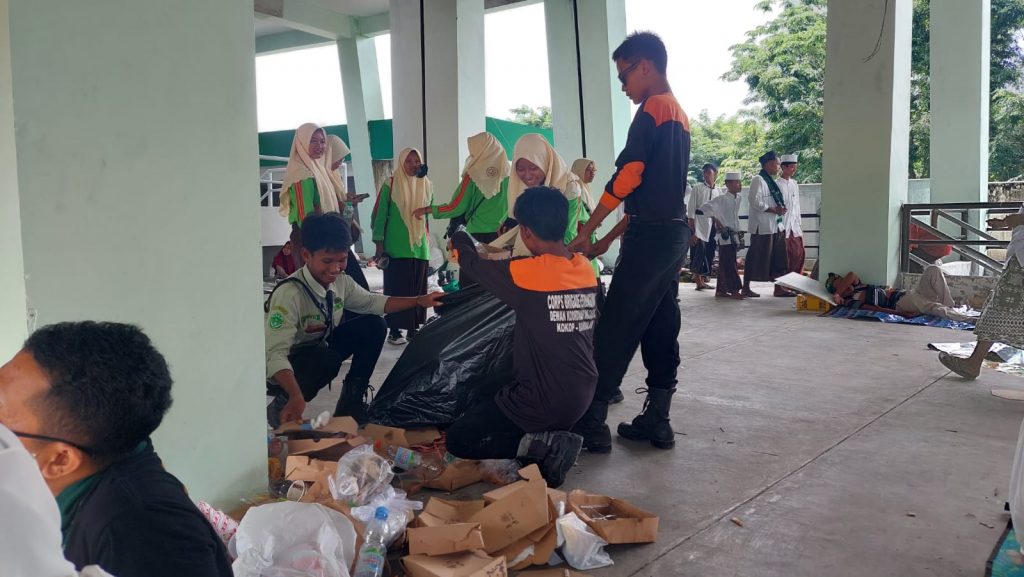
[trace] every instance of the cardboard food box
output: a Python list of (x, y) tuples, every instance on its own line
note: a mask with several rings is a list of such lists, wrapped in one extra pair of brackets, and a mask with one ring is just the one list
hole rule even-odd
[(303, 428), (304, 424), (296, 422), (290, 422), (284, 424), (274, 431), (274, 435), (297, 435), (307, 433), (313, 436), (333, 436), (343, 435), (354, 436), (358, 434), (358, 424), (354, 418), (347, 416), (341, 416), (337, 417), (332, 417), (327, 424), (319, 429), (313, 430)]
[(656, 542), (659, 518), (655, 515), (639, 508), (625, 501), (602, 495), (589, 494), (583, 491), (576, 490), (569, 493), (568, 502), (572, 511), (609, 544), (644, 543)]
[(551, 521), (549, 500), (547, 496), (547, 486), (536, 465), (532, 465), (519, 471), (527, 481), (514, 490), (488, 505), (470, 518), (469, 522), (479, 523), (482, 528), (485, 546), (485, 551), (492, 554), (503, 550), (524, 538), (547, 526)]
[(800, 294), (796, 296), (796, 311), (819, 312), (826, 312), (833, 308), (833, 304), (814, 296)]
[(499, 557), (495, 558), (478, 551), (439, 556), (411, 555), (403, 558), (402, 563), (408, 577), (507, 577), (508, 573), (507, 566), (504, 558)]
[(414, 527), (408, 529), (409, 552), (413, 555), (421, 554), (435, 556), (483, 549), (484, 545), (482, 532), (479, 524), (467, 523), (459, 523), (438, 526)]
[(456, 460), (448, 465), (440, 476), (428, 482), (425, 486), (430, 488), (447, 491), (451, 492), (481, 481), (482, 479), (482, 474), (479, 461), (465, 460)]
[(409, 448), (419, 445), (428, 445), (438, 440), (442, 437), (436, 428), (406, 429), (391, 427), (375, 424), (367, 424), (361, 431), (362, 435), (376, 441), (380, 441), (385, 445), (391, 445)]
[(294, 439), (289, 441), (289, 459), (293, 456), (302, 456), (325, 461), (337, 461), (345, 454), (354, 448), (367, 443), (365, 438), (357, 436), (356, 437), (340, 438), (305, 439)]
[(458, 523), (466, 523), (476, 514), (484, 509), (484, 501), (451, 501), (435, 498), (431, 498), (425, 506), (423, 511), (414, 522), (415, 527), (434, 527)]

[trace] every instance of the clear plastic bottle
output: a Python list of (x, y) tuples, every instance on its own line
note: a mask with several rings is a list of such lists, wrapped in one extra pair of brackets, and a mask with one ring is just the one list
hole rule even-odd
[(364, 542), (360, 548), (353, 577), (381, 577), (387, 553), (385, 544), (386, 524), (388, 517), (388, 511), (386, 507), (377, 507), (374, 518), (366, 527)]

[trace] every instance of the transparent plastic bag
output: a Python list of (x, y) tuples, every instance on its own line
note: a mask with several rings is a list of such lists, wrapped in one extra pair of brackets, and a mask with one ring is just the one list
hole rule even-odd
[(334, 476), (329, 478), (329, 486), (333, 499), (347, 503), (352, 506), (362, 506), (371, 501), (374, 497), (388, 489), (394, 476), (392, 468), (388, 461), (374, 452), (372, 445), (362, 445), (348, 452), (339, 460), (337, 470)]
[(482, 480), (490, 484), (502, 486), (507, 485), (520, 480), (519, 469), (523, 467), (518, 461), (507, 459), (491, 459), (480, 461), (480, 468)]
[(349, 568), (355, 556), (356, 533), (351, 521), (340, 513), (318, 504), (289, 502), (285, 501), (259, 506), (248, 511), (239, 526), (235, 541), (238, 557), (232, 566), (235, 577), (301, 577), (313, 575), (319, 577), (349, 577)]
[(594, 532), (580, 519), (573, 513), (569, 513), (560, 517), (557, 522), (557, 537), (561, 552), (567, 563), (574, 568), (583, 571), (609, 566), (614, 563), (604, 548), (608, 543)]
[(388, 509), (388, 516), (385, 526), (385, 544), (389, 547), (398, 540), (404, 533), (408, 524), (414, 515), (413, 511), (423, 510), (423, 503), (406, 499), (406, 493), (389, 486), (386, 490), (376, 496), (366, 505), (352, 508), (351, 512), (352, 516), (364, 524), (368, 524), (375, 517), (375, 512), (378, 507), (384, 507)]

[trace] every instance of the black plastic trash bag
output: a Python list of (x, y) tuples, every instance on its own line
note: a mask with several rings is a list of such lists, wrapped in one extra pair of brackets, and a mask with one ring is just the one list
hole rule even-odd
[(445, 296), (445, 305), (437, 311), (440, 316), (425, 325), (408, 345), (380, 388), (369, 408), (370, 422), (399, 427), (449, 425), (480, 399), (489, 397), (513, 380), (512, 345), (515, 312), (477, 284)]

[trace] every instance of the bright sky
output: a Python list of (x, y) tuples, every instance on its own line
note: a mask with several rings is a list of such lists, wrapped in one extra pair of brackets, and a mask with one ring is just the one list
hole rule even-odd
[[(754, 9), (758, 0), (626, 0), (627, 31), (648, 30), (658, 33), (666, 43), (669, 56), (668, 78), (684, 109), (692, 116), (706, 108), (712, 116), (730, 115), (742, 108), (748, 90), (743, 82), (725, 82), (719, 78), (729, 69), (731, 61), (730, 46), (744, 40), (745, 32), (765, 21), (766, 15)], [(259, 131), (292, 129), (305, 121), (328, 125), (346, 123), (337, 49), (329, 46), (256, 57)], [(486, 85), (486, 109), (489, 116), (504, 118), (510, 116), (509, 109), (525, 104), (534, 107), (550, 104), (543, 3), (490, 13), (485, 16)], [(391, 118), (390, 37), (385, 35), (376, 38), (384, 113), (386, 118)], [(536, 67), (530, 71), (531, 82), (522, 82), (522, 70), (527, 62)], [(523, 42), (523, 30), (532, 29), (528, 42)]]

